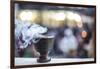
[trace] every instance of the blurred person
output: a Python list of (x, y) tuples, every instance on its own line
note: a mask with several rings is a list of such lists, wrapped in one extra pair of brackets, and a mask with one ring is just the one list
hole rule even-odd
[(82, 30), (80, 36), (81, 34), (81, 41), (79, 41), (78, 53), (78, 57), (81, 58), (88, 58), (89, 56), (89, 55), (88, 52), (89, 54), (88, 48), (92, 47), (90, 45), (90, 44), (92, 36), (92, 33), (90, 28), (89, 28), (87, 23), (85, 23)]
[(61, 51), (62, 51), (64, 56), (67, 57), (76, 57), (77, 56), (76, 52), (78, 45), (77, 41), (74, 35), (73, 36), (73, 31), (69, 28), (67, 29), (65, 29), (64, 33), (64, 37), (61, 39), (60, 40), (58, 46)]
[(87, 23), (84, 23), (83, 31), (87, 32), (86, 33), (86, 36), (81, 38), (84, 40), (82, 41), (86, 44), (89, 44), (90, 40), (92, 37), (92, 31), (89, 27)]
[(54, 55), (57, 55), (58, 57), (63, 54), (62, 53), (62, 52), (59, 48), (59, 44), (60, 40), (64, 37), (64, 32), (65, 28), (66, 28), (68, 27), (61, 26), (57, 28), (56, 29), (56, 33), (54, 43), (53, 49), (54, 53)]
[(93, 28), (93, 31), (92, 36), (93, 34), (92, 38), (91, 38), (89, 43), (85, 46), (85, 48), (88, 52), (88, 57), (93, 58), (94, 58), (95, 54), (95, 39), (94, 41), (95, 37), (95, 30)]

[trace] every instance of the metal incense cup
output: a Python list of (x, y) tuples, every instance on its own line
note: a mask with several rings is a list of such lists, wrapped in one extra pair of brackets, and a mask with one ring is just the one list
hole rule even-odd
[(48, 57), (48, 55), (50, 51), (53, 47), (54, 40), (54, 36), (48, 35), (45, 35), (41, 36), (41, 39), (39, 41), (36, 45), (37, 45), (37, 50), (40, 54), (40, 56), (37, 60), (37, 62), (42, 63), (51, 61), (51, 59), (52, 58)]

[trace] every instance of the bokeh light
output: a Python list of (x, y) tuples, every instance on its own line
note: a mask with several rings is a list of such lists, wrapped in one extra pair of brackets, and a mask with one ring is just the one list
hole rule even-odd
[(19, 15), (20, 19), (23, 21), (31, 21), (33, 19), (33, 15), (31, 11), (22, 11)]
[(77, 24), (78, 27), (81, 28), (83, 27), (82, 19), (80, 15), (75, 13), (74, 15), (74, 19)]
[(82, 20), (81, 16), (77, 13), (70, 11), (68, 11), (66, 15), (68, 26), (72, 27), (79, 26), (77, 27), (82, 28), (83, 26)]
[(53, 14), (52, 18), (53, 18), (58, 21), (66, 19), (65, 18), (65, 14), (62, 12), (57, 13)]

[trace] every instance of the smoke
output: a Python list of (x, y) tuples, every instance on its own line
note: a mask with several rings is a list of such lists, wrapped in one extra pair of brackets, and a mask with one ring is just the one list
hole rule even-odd
[[(30, 42), (37, 43), (40, 39), (42, 37), (40, 37), (42, 34), (47, 32), (47, 28), (45, 27), (43, 27), (35, 23), (31, 24), (27, 23), (28, 22), (24, 23), (20, 22), (19, 24), (18, 20), (16, 24), (15, 22), (16, 26), (15, 28), (15, 38), (21, 37), (21, 41), (20, 39), (21, 43), (20, 48), (25, 48), (30, 44), (32, 43)], [(21, 33), (19, 35), (18, 37), (18, 34), (16, 34), (17, 33)], [(21, 25), (21, 29), (19, 28)], [(20, 32), (19, 31), (20, 29)], [(23, 42), (22, 43), (22, 41), (23, 41)]]

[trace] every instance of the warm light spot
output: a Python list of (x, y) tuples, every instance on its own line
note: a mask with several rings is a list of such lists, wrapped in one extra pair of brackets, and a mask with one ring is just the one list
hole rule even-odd
[(74, 13), (69, 11), (69, 13), (68, 11), (66, 16), (68, 20), (74, 20)]
[(66, 17), (67, 17), (68, 25), (72, 27), (76, 26), (76, 25), (80, 28), (84, 27), (83, 26), (82, 20), (80, 15), (79, 14), (74, 12), (68, 11)]
[(52, 18), (53, 18), (58, 21), (60, 20), (64, 20), (65, 18), (65, 14), (62, 12), (57, 13), (53, 14)]
[(67, 11), (66, 15), (67, 21), (67, 25), (70, 27), (75, 27), (76, 25), (75, 21), (74, 20), (74, 12), (70, 11)]
[(78, 27), (80, 28), (84, 27), (83, 26), (82, 20), (80, 15), (75, 13), (74, 15), (74, 19), (77, 24)]
[(79, 14), (75, 13), (74, 16), (75, 21), (77, 22), (81, 22), (81, 16)]
[(31, 21), (33, 19), (33, 15), (31, 11), (22, 11), (19, 16), (22, 21)]
[(82, 35), (81, 33), (82, 37), (82, 38), (86, 38), (88, 34), (87, 33), (86, 31), (82, 31)]

